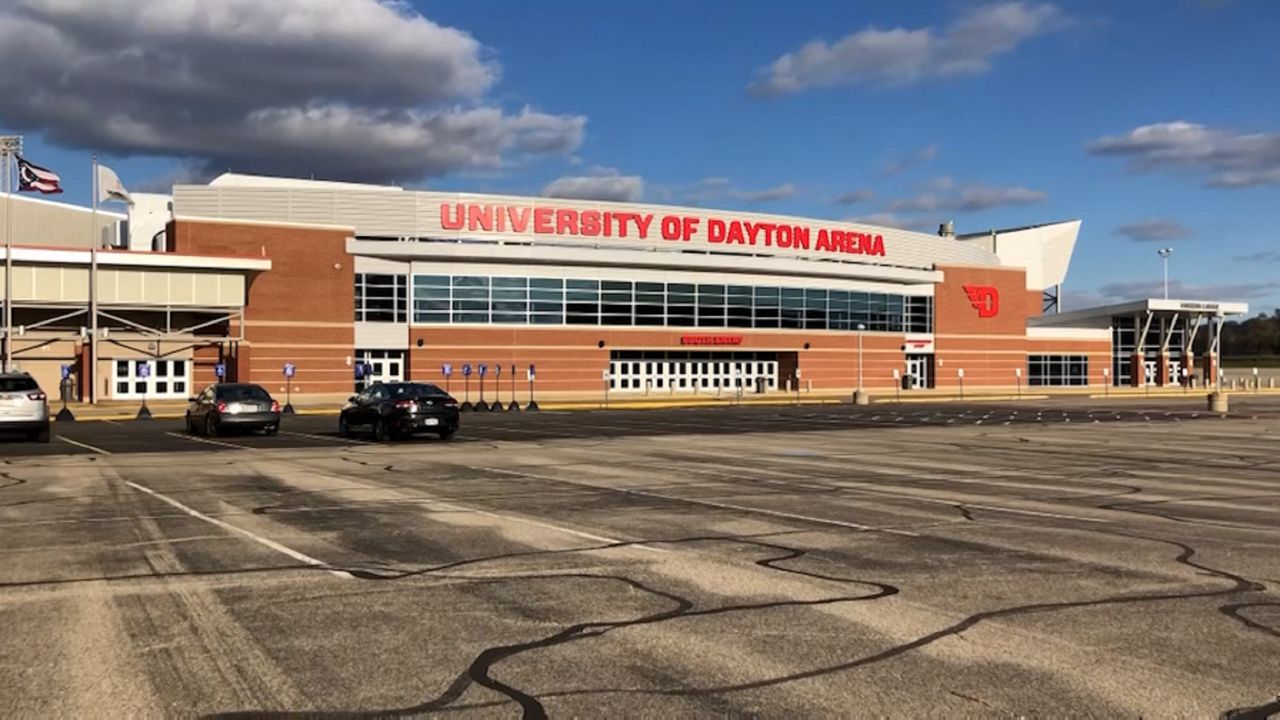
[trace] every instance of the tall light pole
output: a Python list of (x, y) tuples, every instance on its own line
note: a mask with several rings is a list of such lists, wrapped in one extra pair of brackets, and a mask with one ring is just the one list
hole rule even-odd
[(1173, 248), (1168, 247), (1157, 250), (1157, 254), (1162, 258), (1163, 270), (1163, 283), (1164, 299), (1169, 299), (1169, 276), (1168, 272), (1169, 258), (1174, 252)]
[(866, 325), (861, 323), (856, 326), (858, 332), (857, 339), (858, 364), (857, 367), (857, 386), (854, 395), (854, 403), (857, 405), (865, 405), (869, 403), (869, 399), (864, 389), (863, 380), (864, 382), (863, 342)]
[(12, 228), (13, 206), (12, 199), (16, 189), (14, 179), (15, 157), (22, 152), (22, 136), (0, 136), (0, 158), (3, 162), (3, 185), (6, 192), (5, 265), (4, 316), (4, 346), (3, 369), (9, 372), (12, 368), (12, 263)]

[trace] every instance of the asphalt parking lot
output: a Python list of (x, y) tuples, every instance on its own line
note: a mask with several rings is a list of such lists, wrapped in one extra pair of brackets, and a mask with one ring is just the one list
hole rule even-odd
[(1213, 415), (1190, 401), (957, 405), (757, 407), (466, 416), (456, 439), (379, 444), (337, 438), (333, 416), (289, 417), (278, 436), (188, 437), (174, 421), (59, 424), (49, 445), (0, 441), (0, 642), (0, 711), (9, 716), (286, 716), (675, 717), (700, 716), (829, 717), (932, 716), (1265, 717), (1280, 710), (1280, 401), (1234, 397), (1230, 416)]

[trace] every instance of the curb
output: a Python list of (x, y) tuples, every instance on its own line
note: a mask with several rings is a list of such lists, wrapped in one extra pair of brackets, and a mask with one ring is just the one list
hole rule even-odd
[(918, 404), (962, 402), (969, 403), (1047, 400), (1053, 397), (1049, 395), (986, 395), (961, 398), (957, 396), (895, 398), (871, 399), (872, 404)]

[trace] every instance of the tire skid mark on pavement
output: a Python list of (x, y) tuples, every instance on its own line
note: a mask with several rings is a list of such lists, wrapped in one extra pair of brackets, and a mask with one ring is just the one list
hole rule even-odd
[[(754, 565), (769, 570), (797, 575), (824, 582), (859, 585), (871, 588), (871, 592), (806, 600), (786, 600), (733, 604), (698, 609), (694, 600), (626, 576), (606, 573), (558, 572), (543, 574), (460, 575), (443, 571), (487, 560), (542, 553), (524, 553), (453, 563), (435, 568), (390, 575), (382, 575), (352, 570), (357, 579), (384, 581), (427, 575), (489, 584), (505, 582), (557, 582), (568, 580), (617, 583), (669, 603), (671, 607), (626, 620), (589, 621), (572, 624), (539, 639), (513, 644), (490, 646), (480, 651), (464, 671), (458, 674), (448, 687), (436, 697), (414, 706), (359, 711), (309, 712), (230, 712), (213, 716), (218, 718), (383, 717), (442, 711), (449, 708), (474, 684), (491, 689), (519, 705), (523, 718), (546, 719), (547, 712), (539, 697), (494, 678), (493, 669), (499, 662), (524, 653), (564, 645), (575, 641), (603, 636), (613, 631), (657, 624), (672, 621), (773, 609), (811, 607), (877, 600), (899, 594), (898, 586), (873, 580), (839, 577), (779, 565), (804, 557), (810, 551), (755, 539), (750, 536), (721, 536), (694, 537), (662, 541), (667, 544), (676, 544), (713, 541), (736, 543), (771, 551), (768, 557), (753, 560)], [(583, 552), (591, 549), (543, 552)], [(544, 698), (562, 694), (549, 692)]]

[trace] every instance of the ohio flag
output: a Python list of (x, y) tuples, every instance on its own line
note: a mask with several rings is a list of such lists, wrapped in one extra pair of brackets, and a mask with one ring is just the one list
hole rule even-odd
[(18, 163), (18, 191), (23, 192), (39, 192), (45, 194), (55, 194), (63, 192), (60, 186), (60, 177), (57, 173), (29, 162), (20, 156), (16, 158)]

